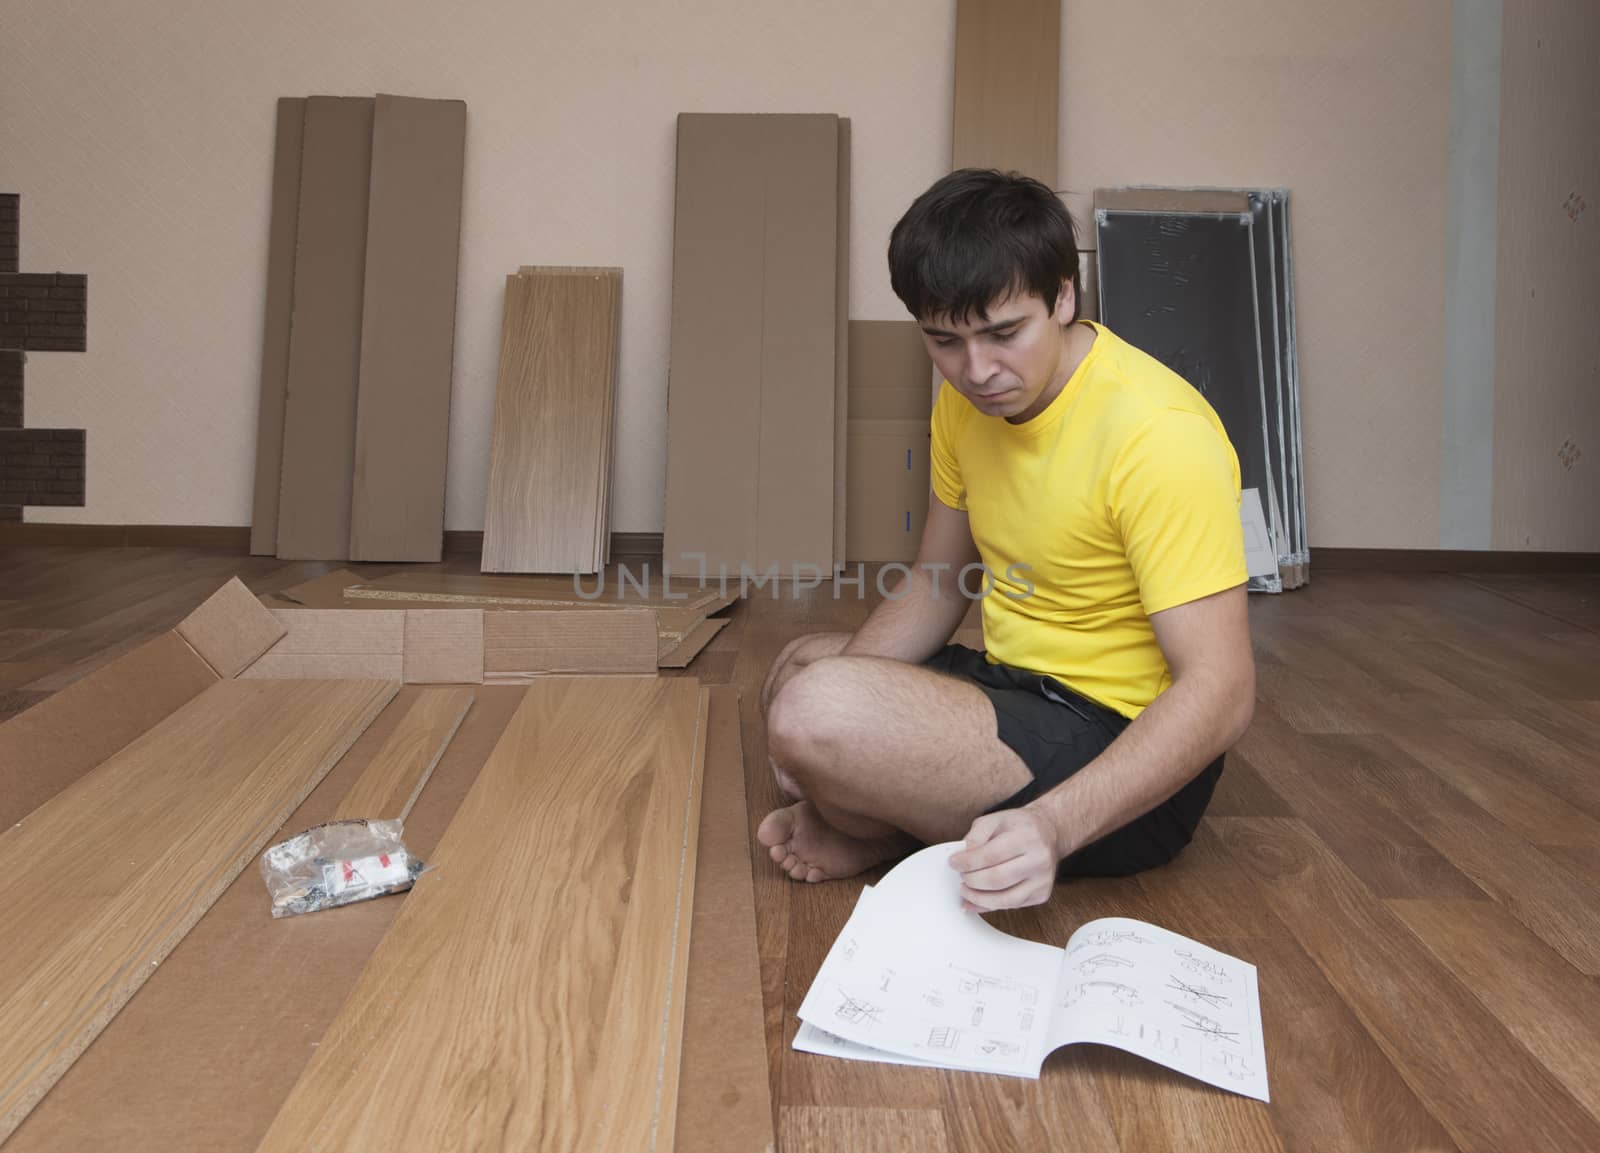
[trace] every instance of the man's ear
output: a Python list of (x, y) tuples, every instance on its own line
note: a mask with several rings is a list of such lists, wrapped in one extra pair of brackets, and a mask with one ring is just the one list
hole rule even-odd
[(1076, 309), (1076, 295), (1074, 279), (1070, 277), (1063, 279), (1057, 298), (1052, 318), (1059, 324), (1066, 325), (1071, 323)]

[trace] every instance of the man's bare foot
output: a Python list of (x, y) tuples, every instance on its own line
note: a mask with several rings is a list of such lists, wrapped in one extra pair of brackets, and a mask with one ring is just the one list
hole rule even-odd
[(910, 842), (901, 837), (867, 840), (850, 837), (827, 824), (809, 801), (774, 810), (763, 821), (757, 831), (758, 840), (769, 849), (769, 855), (792, 879), (814, 883), (819, 881), (853, 876), (902, 853)]

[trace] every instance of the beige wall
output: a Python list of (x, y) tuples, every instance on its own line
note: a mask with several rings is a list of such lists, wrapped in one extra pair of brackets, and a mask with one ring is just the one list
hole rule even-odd
[[(249, 516), (275, 96), (387, 92), (466, 99), (469, 125), (447, 527), (481, 527), (503, 273), (523, 263), (622, 265), (626, 271), (613, 527), (654, 532), (662, 526), (672, 211), (673, 124), (676, 111), (833, 111), (854, 119), (851, 315), (868, 320), (900, 317), (882, 262), (888, 230), (906, 202), (948, 166), (953, 7), (949, 0), (688, 0), (678, 3), (476, 0), (447, 7), (410, 0), (271, 4), (0, 3), (0, 190), (23, 193), (23, 269), (89, 273), (89, 353), (34, 355), (28, 368), (28, 423), (89, 428), (89, 507), (26, 512), (29, 520), (243, 525)], [(1071, 192), (1123, 182), (1286, 185), (1293, 189), (1309, 524), (1313, 546), (1435, 548), (1439, 543), (1451, 0), (1063, 0), (1061, 178)], [(1499, 348), (1538, 348), (1545, 359), (1502, 365), (1495, 414), (1495, 547), (1596, 548), (1596, 520), (1575, 517), (1600, 462), (1592, 303), (1582, 315), (1590, 344), (1573, 351), (1568, 312), (1517, 311), (1502, 285)], [(1502, 176), (1501, 270), (1517, 267), (1507, 230), (1527, 223), (1518, 207), (1585, 190), (1591, 208), (1579, 222), (1541, 223), (1540, 242), (1553, 254), (1575, 236), (1590, 246), (1559, 273), (1578, 312), (1600, 215), (1594, 136), (1592, 0), (1521, 0), (1507, 12), (1503, 163), (1520, 171), (1547, 146), (1513, 127), (1558, 113), (1554, 140), (1569, 156), (1526, 191)], [(1553, 456), (1569, 435), (1585, 455), (1568, 471)], [(1534, 26), (1551, 28), (1542, 48), (1522, 43)], [(1589, 364), (1583, 389), (1564, 383)]]
[(1594, 0), (1517, 0), (1506, 5), (1503, 29), (1494, 427), (1493, 548), (1600, 551), (1600, 4)]

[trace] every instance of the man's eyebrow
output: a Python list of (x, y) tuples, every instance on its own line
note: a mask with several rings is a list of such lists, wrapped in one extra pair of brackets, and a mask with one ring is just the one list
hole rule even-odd
[[(991, 334), (1001, 330), (1019, 325), (1027, 319), (1024, 315), (995, 321), (983, 326), (976, 330), (977, 334)], [(958, 334), (928, 325), (924, 325), (921, 330), (931, 336), (954, 336)]]

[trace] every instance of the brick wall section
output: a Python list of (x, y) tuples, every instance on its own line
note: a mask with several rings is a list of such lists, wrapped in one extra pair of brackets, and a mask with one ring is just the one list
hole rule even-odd
[(38, 429), (0, 430), (0, 506), (83, 506), (85, 502), (86, 435), (84, 430)]
[(22, 428), (24, 419), (24, 402), (23, 379), (26, 354), (17, 350), (0, 350), (0, 429)]
[(0, 194), (0, 274), (13, 274), (19, 272), (20, 204), (20, 195), (14, 194)]
[(86, 352), (86, 275), (63, 273), (10, 273), (0, 273), (0, 348), (46, 351)]

